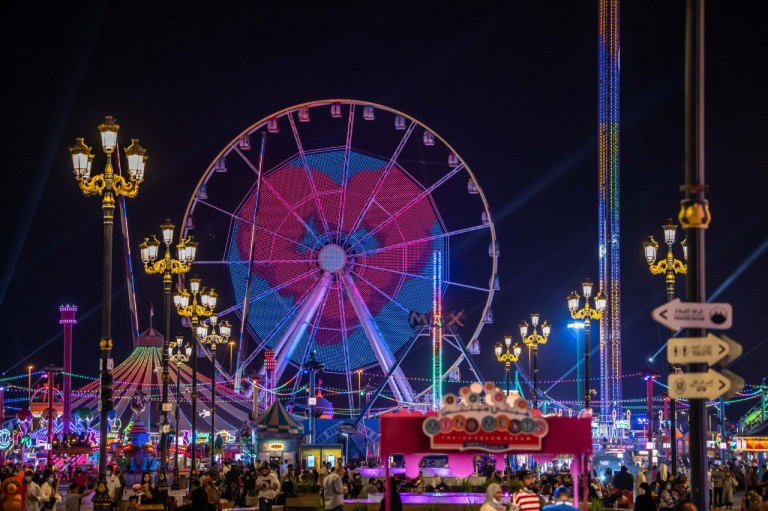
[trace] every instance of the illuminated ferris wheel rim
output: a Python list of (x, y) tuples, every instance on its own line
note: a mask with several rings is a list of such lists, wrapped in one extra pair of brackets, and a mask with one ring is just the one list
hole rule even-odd
[[(352, 105), (360, 107), (371, 107), (403, 118), (427, 131), (456, 157), (461, 168), (469, 177), (475, 188), (475, 192), (482, 202), (485, 218), (483, 227), (488, 229), (491, 244), (497, 247), (498, 243), (487, 200), (472, 170), (451, 145), (442, 137), (422, 122), (403, 112), (387, 106), (367, 101), (348, 99), (326, 99), (307, 102), (291, 106), (269, 115), (254, 123), (234, 137), (214, 158), (197, 184), (195, 192), (186, 209), (183, 221), (183, 231), (185, 236), (190, 234), (189, 219), (193, 217), (199, 202), (197, 191), (206, 185), (216, 172), (216, 163), (234, 151), (239, 141), (243, 138), (264, 131), (270, 121), (290, 115), (303, 109), (310, 109), (337, 104)], [(339, 270), (338, 256), (343, 247), (337, 244), (331, 243), (319, 247), (306, 262), (315, 261), (321, 270)], [(482, 308), (482, 317), (489, 313), (495, 289), (493, 284), (497, 276), (498, 253), (491, 255), (491, 272), (489, 284), (487, 289), (474, 288), (488, 292)], [(264, 169), (262, 175), (264, 179), (282, 167), (288, 162), (296, 158), (299, 152), (283, 161)], [(479, 321), (472, 335), (464, 341), (468, 344), (479, 337), (485, 322)], [(395, 161), (390, 162), (418, 185), (419, 181), (411, 176), (406, 168)], [(432, 205), (440, 224), (444, 226), (439, 210), (434, 204), (432, 194), (427, 194), (427, 199)], [(345, 149), (363, 154), (372, 154), (350, 143)], [(461, 362), (463, 357), (459, 356), (445, 371), (444, 377)], [(320, 257), (320, 251), (335, 252), (336, 260), (332, 257)], [(233, 216), (232, 221), (238, 220), (254, 226), (251, 221), (245, 218)], [(207, 264), (232, 264), (232, 261), (208, 261)], [(313, 149), (306, 151), (302, 156), (315, 152), (333, 149), (329, 147), (321, 150)], [(375, 362), (365, 367), (376, 366)], [(336, 146), (340, 150), (346, 146)], [(305, 197), (306, 201), (313, 197)], [(236, 209), (240, 210), (241, 204)]]

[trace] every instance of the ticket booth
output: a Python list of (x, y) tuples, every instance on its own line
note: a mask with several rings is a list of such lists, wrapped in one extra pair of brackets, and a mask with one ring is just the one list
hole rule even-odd
[(273, 405), (249, 424), (252, 434), (252, 443), (254, 447), (254, 453), (259, 463), (265, 461), (270, 464), (275, 463), (280, 466), (295, 464), (300, 443), (304, 435), (303, 426), (289, 414), (280, 401), (276, 401)]
[(281, 466), (284, 464), (295, 464), (297, 449), (297, 442), (295, 439), (273, 438), (257, 439), (257, 453), (258, 462), (260, 463), (265, 461), (270, 464), (276, 463)]

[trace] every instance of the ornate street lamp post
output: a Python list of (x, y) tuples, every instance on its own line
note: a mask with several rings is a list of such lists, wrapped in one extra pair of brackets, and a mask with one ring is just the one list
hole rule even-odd
[(200, 342), (210, 346), (211, 354), (211, 398), (210, 415), (211, 437), (211, 469), (214, 464), (215, 444), (215, 412), (216, 408), (215, 404), (216, 392), (216, 360), (217, 346), (228, 342), (231, 335), (231, 326), (226, 320), (218, 324), (217, 315), (211, 315), (209, 319), (210, 325), (210, 334), (208, 325), (204, 323), (200, 323), (197, 327), (197, 336)]
[[(643, 242), (644, 251), (650, 272), (654, 275), (664, 275), (666, 284), (667, 300), (672, 301), (675, 297), (675, 274), (687, 274), (687, 264), (674, 258), (672, 247), (676, 240), (676, 231), (678, 226), (669, 218), (666, 223), (662, 226), (667, 247), (666, 257), (656, 262), (659, 244), (654, 240), (653, 236), (649, 236), (647, 241)], [(676, 407), (676, 400), (668, 395), (670, 406), (670, 442), (672, 463), (671, 468), (673, 474), (677, 474)], [(683, 239), (680, 243), (684, 258), (687, 262), (687, 239)], [(671, 364), (669, 368), (673, 373), (681, 370), (679, 366)], [(670, 329), (670, 336), (675, 336), (675, 331)]]
[(602, 317), (607, 304), (607, 298), (601, 290), (594, 298), (595, 308), (590, 308), (589, 299), (592, 293), (593, 284), (588, 278), (582, 284), (582, 289), (585, 299), (585, 306), (579, 310), (580, 297), (575, 290), (568, 297), (568, 307), (573, 319), (584, 319), (585, 342), (584, 361), (584, 395), (585, 411), (590, 411), (590, 401), (591, 391), (589, 381), (589, 364), (590, 342), (590, 324), (591, 320), (600, 320)]
[[(191, 268), (196, 255), (197, 243), (193, 241), (191, 236), (186, 239), (181, 239), (177, 247), (178, 259), (171, 258), (171, 247), (175, 227), (167, 218), (165, 222), (160, 227), (165, 248), (164, 257), (158, 260), (159, 249), (161, 242), (154, 235), (146, 239), (139, 245), (142, 261), (147, 274), (162, 274), (163, 278), (164, 304), (164, 324), (165, 328), (162, 354), (162, 399), (160, 409), (162, 414), (161, 431), (160, 473), (166, 476), (168, 460), (168, 431), (169, 427), (168, 416), (171, 406), (168, 401), (170, 338), (170, 331), (172, 275), (187, 273)], [(167, 477), (160, 477), (158, 487), (161, 492), (167, 491)], [(178, 483), (174, 478), (174, 484)]]
[(112, 165), (112, 156), (118, 146), (117, 135), (120, 127), (111, 116), (106, 116), (104, 121), (98, 128), (101, 134), (102, 148), (108, 159), (103, 174), (91, 175), (91, 168), (94, 156), (90, 147), (84, 143), (84, 138), (76, 138), (76, 144), (69, 148), (72, 158), (74, 175), (81, 190), (86, 196), (102, 195), (103, 233), (102, 319), (100, 347), (100, 391), (101, 395), (99, 455), (99, 475), (93, 502), (95, 510), (108, 510), (111, 504), (106, 485), (107, 439), (108, 412), (113, 409), (112, 392), (111, 323), (112, 269), (112, 252), (115, 200), (117, 196), (133, 198), (138, 194), (139, 184), (143, 181), (147, 157), (145, 149), (140, 146), (138, 139), (132, 139), (132, 143), (124, 150), (127, 160), (128, 178), (115, 174)]
[(534, 409), (538, 409), (538, 347), (547, 343), (551, 330), (551, 326), (548, 321), (544, 321), (541, 326), (541, 336), (537, 331), (540, 315), (534, 311), (531, 315), (532, 334), (528, 335), (529, 325), (525, 320), (519, 326), (522, 339), (524, 343), (532, 349), (533, 353), (533, 395)]
[[(504, 345), (498, 341), (494, 347), (494, 353), (498, 361), (505, 364), (505, 370), (506, 394), (510, 395), (510, 373), (511, 363), (518, 361), (522, 350), (518, 343), (512, 344), (512, 336), (504, 336)], [(504, 350), (506, 345), (506, 352)]]
[(179, 489), (179, 470), (178, 466), (179, 460), (178, 452), (179, 448), (179, 444), (178, 437), (179, 433), (180, 403), (181, 403), (180, 392), (181, 383), (180, 376), (180, 370), (182, 365), (189, 361), (192, 352), (193, 344), (185, 345), (183, 336), (178, 335), (175, 342), (170, 343), (168, 350), (168, 355), (170, 359), (176, 366), (176, 392), (175, 421), (175, 429), (174, 438), (175, 448), (173, 477), (174, 475), (173, 489)]
[[(209, 291), (201, 290), (200, 284), (201, 278), (193, 277), (189, 279), (189, 290), (181, 289), (174, 292), (173, 299), (178, 314), (184, 318), (189, 318), (194, 340), (192, 359), (192, 378), (191, 403), (192, 409), (191, 418), (192, 438), (190, 482), (197, 478), (196, 454), (197, 446), (196, 420), (197, 415), (197, 345), (199, 341), (197, 337), (197, 328), (199, 324), (199, 318), (204, 318), (212, 315), (217, 301), (217, 295), (213, 289)], [(198, 294), (201, 298), (198, 304)]]

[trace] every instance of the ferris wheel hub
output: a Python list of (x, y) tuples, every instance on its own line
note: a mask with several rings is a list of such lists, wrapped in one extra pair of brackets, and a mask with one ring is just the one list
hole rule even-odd
[(318, 256), (318, 264), (322, 270), (333, 273), (338, 272), (344, 268), (347, 262), (347, 253), (342, 247), (336, 244), (328, 244), (321, 249)]

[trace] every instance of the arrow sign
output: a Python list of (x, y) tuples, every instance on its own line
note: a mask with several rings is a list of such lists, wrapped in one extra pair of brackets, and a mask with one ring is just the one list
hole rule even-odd
[(744, 380), (730, 371), (723, 370), (722, 374), (710, 369), (705, 373), (675, 373), (668, 376), (669, 393), (672, 398), (702, 399), (713, 400), (721, 396), (727, 399), (743, 388)]
[(651, 311), (653, 319), (668, 328), (674, 330), (679, 330), (683, 328), (717, 329), (729, 329), (732, 325), (732, 305), (727, 303), (705, 303), (683, 302), (679, 299), (675, 299)]
[(705, 363), (709, 365), (713, 365), (719, 362), (724, 366), (739, 357), (742, 352), (742, 346), (726, 336), (719, 337), (710, 333), (705, 337), (669, 338), (667, 346), (667, 358), (669, 363), (680, 364), (686, 364)]

